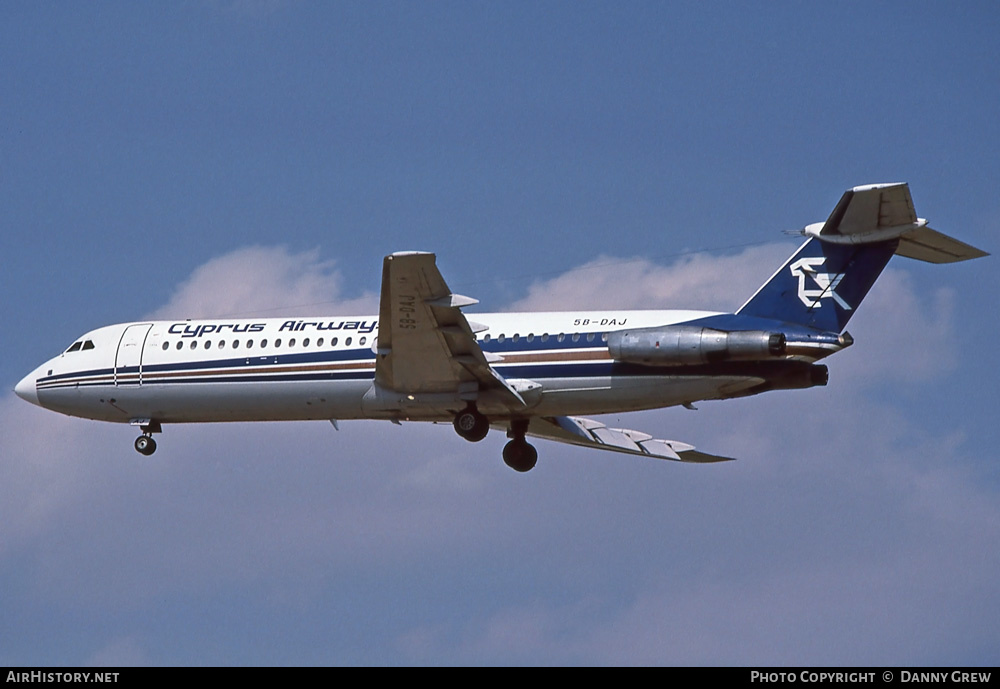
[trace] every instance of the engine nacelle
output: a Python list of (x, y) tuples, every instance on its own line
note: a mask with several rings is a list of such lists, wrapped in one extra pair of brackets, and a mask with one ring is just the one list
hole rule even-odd
[(694, 326), (664, 326), (660, 327), (616, 331), (608, 334), (608, 348), (612, 358), (618, 361), (652, 366), (693, 365), (730, 361), (754, 361), (772, 359), (783, 356), (786, 348), (786, 339), (783, 333), (763, 331), (736, 331), (730, 332)]

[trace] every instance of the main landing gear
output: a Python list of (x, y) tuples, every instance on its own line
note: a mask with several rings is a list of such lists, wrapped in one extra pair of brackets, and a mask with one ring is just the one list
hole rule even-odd
[(484, 439), (488, 433), (490, 426), (489, 420), (477, 410), (475, 406), (471, 404), (456, 415), (453, 424), (456, 431), (463, 438), (471, 442), (478, 442)]
[(137, 452), (146, 456), (152, 455), (156, 450), (156, 441), (152, 438), (152, 434), (161, 432), (161, 425), (157, 422), (151, 422), (147, 424), (139, 425), (142, 433), (134, 442), (134, 447)]
[[(510, 429), (507, 434), (511, 439), (505, 446), (503, 450), (503, 461), (511, 468), (519, 472), (527, 472), (535, 466), (537, 461), (537, 450), (524, 439), (529, 423), (527, 419), (515, 419), (510, 422)], [(489, 419), (477, 410), (474, 404), (470, 404), (456, 415), (453, 424), (456, 431), (460, 436), (471, 442), (478, 442), (485, 438), (490, 428)]]
[(513, 438), (505, 446), (503, 450), (503, 457), (505, 464), (516, 471), (523, 473), (529, 471), (537, 464), (537, 450), (525, 440), (525, 435), (528, 425), (528, 420), (522, 419), (511, 420), (509, 435)]

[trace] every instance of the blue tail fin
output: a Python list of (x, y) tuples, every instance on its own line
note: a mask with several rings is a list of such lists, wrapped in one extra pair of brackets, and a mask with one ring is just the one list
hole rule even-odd
[(811, 237), (737, 313), (802, 325), (826, 331), (841, 332), (893, 254), (933, 263), (950, 263), (984, 256), (988, 253), (927, 227), (927, 221), (916, 216), (908, 186), (905, 182), (859, 186), (846, 191), (826, 222), (807, 226), (801, 233)]
[(834, 244), (811, 238), (739, 309), (738, 314), (765, 318), (803, 325), (825, 331), (841, 332), (896, 250), (898, 243), (897, 239), (871, 244)]

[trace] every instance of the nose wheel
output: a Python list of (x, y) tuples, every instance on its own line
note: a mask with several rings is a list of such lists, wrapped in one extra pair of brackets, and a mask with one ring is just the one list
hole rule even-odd
[(136, 419), (131, 422), (131, 425), (139, 427), (142, 433), (134, 442), (134, 447), (136, 451), (143, 455), (147, 456), (152, 455), (155, 451), (157, 446), (152, 436), (153, 433), (158, 433), (162, 432), (162, 428), (159, 422), (149, 419)]
[(134, 447), (137, 452), (146, 456), (152, 455), (156, 449), (156, 441), (147, 433), (138, 437), (134, 442)]

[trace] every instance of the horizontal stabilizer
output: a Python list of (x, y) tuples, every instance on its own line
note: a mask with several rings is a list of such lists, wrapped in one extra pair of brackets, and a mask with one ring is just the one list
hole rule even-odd
[(909, 189), (907, 183), (891, 183), (859, 186), (845, 192), (819, 233), (824, 236), (837, 235), (855, 235), (869, 233), (880, 229), (913, 225), (918, 221), (913, 205)]
[(895, 254), (932, 263), (951, 263), (986, 256), (987, 253), (928, 227), (926, 220), (917, 217), (908, 185), (904, 183), (862, 185), (846, 191), (826, 222), (807, 227), (804, 233), (832, 243), (868, 244), (897, 239), (899, 244)]
[(957, 262), (987, 256), (988, 253), (930, 228), (925, 226), (903, 234), (895, 253), (898, 255), (937, 264)]
[(527, 435), (560, 442), (598, 449), (683, 462), (704, 463), (731, 461), (731, 458), (712, 455), (696, 451), (694, 446), (679, 441), (658, 439), (637, 430), (610, 428), (596, 420), (577, 417), (560, 416), (556, 417), (533, 417), (528, 426)]

